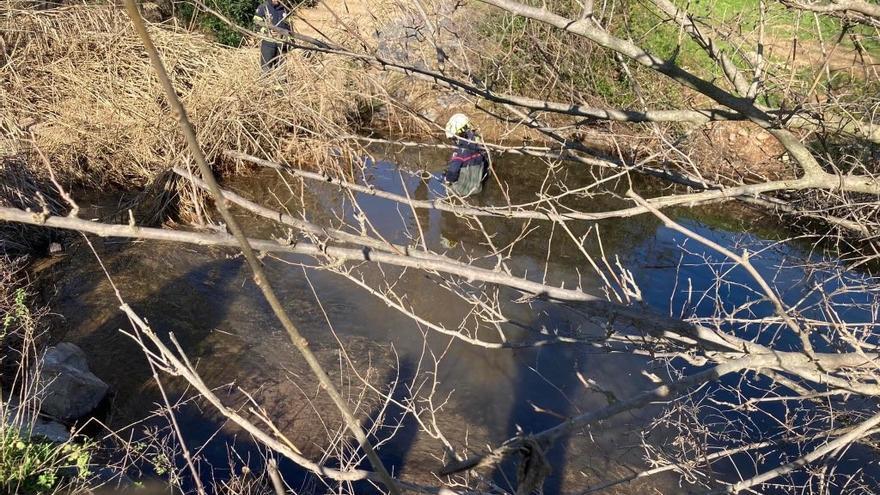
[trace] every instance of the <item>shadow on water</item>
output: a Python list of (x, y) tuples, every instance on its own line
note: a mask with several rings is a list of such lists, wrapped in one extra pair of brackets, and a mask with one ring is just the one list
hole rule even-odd
[[(118, 266), (130, 251), (125, 251), (115, 258), (108, 268), (115, 281), (123, 286), (122, 295), (135, 312), (145, 318), (158, 335), (166, 339), (169, 332), (173, 332), (186, 353), (193, 357), (209, 356), (220, 350), (224, 341), (229, 342), (233, 337), (215, 332), (227, 318), (229, 308), (237, 294), (233, 282), (239, 279), (242, 266), (241, 259), (221, 259), (199, 264), (162, 285), (156, 284), (164, 279), (162, 272), (151, 267), (146, 253), (138, 253), (139, 260), (130, 260), (126, 269)], [(122, 312), (112, 311), (102, 321), (93, 319), (81, 325), (69, 318), (71, 326), (77, 328), (77, 332), (66, 337), (75, 341), (89, 355), (92, 370), (107, 381), (115, 391), (126, 391), (129, 396), (120, 395), (113, 412), (124, 419), (151, 409), (156, 398), (151, 394), (130, 392), (144, 391), (152, 376), (150, 368), (139, 346), (120, 330), (131, 332), (132, 326)], [(101, 285), (93, 291), (96, 298), (108, 291), (102, 274), (96, 274), (89, 282)], [(92, 303), (105, 304), (115, 302), (115, 298)], [(87, 310), (82, 312), (82, 316), (102, 312)], [(131, 273), (142, 280), (138, 281), (129, 279)], [(87, 283), (79, 289), (89, 292)], [(142, 262), (148, 264), (135, 267)]]
[[(125, 248), (105, 246), (103, 257), (127, 300), (160, 334), (171, 329), (210, 386), (232, 383), (257, 386), (267, 403), (284, 412), (286, 424), (295, 425), (303, 411), (291, 411), (290, 390), (279, 377), (298, 358), (277, 329), (269, 308), (253, 286), (240, 258), (228, 258), (225, 251), (160, 244), (132, 244)], [(579, 401), (584, 394), (576, 375), (584, 360), (577, 357), (584, 350), (573, 347), (515, 351), (486, 351), (428, 335), (434, 349), (451, 346), (439, 375), (441, 393), (456, 392), (450, 408), (461, 421), (442, 425), (445, 431), (460, 440), (472, 435), (479, 442), (496, 443), (519, 431), (532, 432), (550, 427), (582, 406), (601, 407), (605, 396)], [(117, 330), (129, 326), (113, 302), (112, 290), (95, 270), (92, 256), (85, 252), (80, 269), (68, 275), (67, 303), (58, 309), (71, 316), (69, 340), (79, 343), (90, 357), (94, 370), (118, 391), (113, 410), (116, 425), (138, 419), (156, 408), (157, 392), (149, 385), (150, 371), (139, 348)], [(421, 335), (410, 321), (336, 278), (315, 272), (313, 280), (326, 308), (343, 335), (361, 335), (381, 343), (393, 342), (401, 354), (400, 381), (410, 381), (423, 344)], [(430, 247), (460, 253), (485, 241), (453, 214), (422, 210), (415, 212), (369, 198), (362, 198), (362, 206), (384, 236), (405, 243), (421, 229)], [(193, 404), (182, 408), (180, 418), (189, 441), (215, 469), (213, 474), (221, 477), (229, 454), (226, 443), (235, 444), (242, 458), (260, 460), (260, 450), (209, 410)], [(316, 347), (335, 348), (336, 343), (326, 335), (326, 324), (298, 270), (268, 261), (267, 270), (285, 306)], [(575, 256), (545, 224), (538, 226), (516, 249), (511, 262), (519, 272), (539, 273), (546, 258), (536, 257), (554, 236), (548, 278), (572, 284), (580, 280), (567, 265)], [(418, 431), (409, 417), (381, 452), (392, 469), (425, 473), (437, 467), (428, 464), (439, 450), (418, 443)], [(452, 295), (438, 297), (431, 281), (415, 277), (405, 291), (428, 310), (427, 316), (455, 326), (461, 306)], [(403, 174), (391, 163), (383, 163), (374, 170), (372, 180), (381, 188), (401, 193), (406, 186), (417, 199), (427, 199), (443, 193), (439, 183)], [(510, 331), (528, 335), (545, 327), (553, 331), (566, 322), (550, 304), (541, 303), (534, 307), (519, 304), (512, 315), (521, 322)], [(298, 207), (297, 199), (286, 193), (272, 174), (273, 182), (255, 181), (245, 184), (247, 195), (270, 205), (277, 196), (291, 202), (292, 212)], [(547, 481), (546, 494), (561, 491), (569, 446), (564, 438), (547, 454), (555, 471)], [(499, 246), (521, 236), (521, 227), (496, 219), (483, 219), (481, 223)], [(651, 222), (609, 231), (607, 240), (612, 250), (637, 237), (648, 238), (653, 227)], [(531, 183), (541, 178), (540, 171), (531, 169), (518, 177), (502, 176), (516, 185), (513, 195), (527, 194)], [(291, 462), (280, 463), (290, 484), (302, 486), (310, 480)], [(249, 229), (263, 237), (277, 234), (272, 226), (244, 215)], [(505, 201), (499, 190), (489, 188), (473, 201), (483, 204)], [(493, 477), (505, 487), (504, 479), (515, 480), (516, 466), (508, 466)], [(387, 421), (403, 418), (403, 411), (392, 405)], [(326, 206), (331, 195), (316, 187), (315, 195)], [(174, 396), (183, 392), (181, 384), (170, 383)], [(343, 203), (343, 212), (349, 216), (352, 210)], [(584, 278), (585, 287), (591, 287), (592, 279)]]
[[(243, 404), (243, 398), (230, 383), (245, 388), (261, 401), (286, 430), (309, 445), (323, 442), (321, 423), (334, 418), (317, 419), (309, 401), (316, 399), (307, 393), (315, 380), (274, 320), (274, 315), (252, 282), (243, 260), (212, 249), (180, 250), (174, 245), (105, 244), (96, 240), (96, 247), (125, 300), (168, 343), (167, 334), (173, 332), (185, 353), (196, 366), (205, 382), (229, 405)], [(161, 398), (152, 380), (152, 373), (140, 347), (120, 330), (131, 331), (130, 323), (119, 309), (113, 291), (90, 252), (86, 249), (71, 253), (55, 308), (66, 316), (67, 334), (61, 339), (77, 343), (89, 357), (91, 370), (109, 384), (114, 392), (108, 425), (112, 428), (126, 427), (121, 436), (137, 440), (154, 428), (167, 428), (166, 419), (147, 417), (161, 407)], [(244, 464), (255, 473), (262, 472), (265, 450), (235, 426), (229, 424), (209, 406), (198, 401), (183, 404), (176, 413), (189, 447), (213, 469), (206, 470), (204, 482), (221, 481), (237, 473), (228, 472), (230, 459), (235, 461), (238, 475)], [(313, 348), (332, 376), (337, 342), (326, 338), (326, 325), (300, 272), (283, 272), (285, 283), (281, 287), (277, 267), (269, 275), (279, 287), (279, 295), (313, 344)], [(396, 433), (381, 453), (390, 469), (405, 470), (408, 452), (419, 429), (401, 407), (392, 402), (385, 408), (361, 416), (368, 422), (384, 413), (381, 435)], [(416, 379), (413, 361), (404, 356), (398, 365), (377, 354), (378, 347), (372, 344), (351, 349), (356, 362), (372, 352), (382, 373), (376, 386), (398, 382), (392, 400), (405, 403), (408, 384)], [(283, 478), (293, 487), (313, 486), (317, 480), (298, 466), (287, 461), (279, 463)], [(160, 376), (173, 404), (193, 396), (181, 380)], [(324, 303), (331, 311), (340, 308), (339, 296), (329, 293)], [(329, 399), (318, 397), (317, 408), (334, 409)], [(358, 493), (370, 492), (369, 484), (358, 484)], [(157, 472), (148, 463), (142, 466), (148, 475)], [(348, 349), (353, 342), (342, 334), (343, 344)], [(320, 458), (320, 451), (310, 450), (311, 458)], [(184, 469), (183, 460), (177, 457), (178, 469)], [(386, 426), (401, 423), (397, 429)]]
[[(405, 385), (425, 372), (420, 360), (425, 347), (445, 354), (436, 376), (439, 395), (452, 394), (441, 427), (457, 446), (469, 441), (474, 449), (496, 444), (519, 432), (532, 433), (557, 425), (563, 418), (597, 409), (650, 387), (651, 382), (640, 373), (651, 367), (647, 357), (599, 354), (584, 346), (569, 345), (516, 350), (486, 350), (430, 333), (424, 338), (416, 324), (334, 274), (309, 269), (308, 274), (322, 303), (319, 307), (303, 275), (300, 258), (266, 259), (267, 273), (289, 313), (326, 364), (340, 368), (337, 340), (330, 335), (323, 312), (326, 308), (334, 331), (359, 366), (374, 356), (380, 387), (399, 381), (384, 417), (385, 427), (404, 421), (380, 451), (389, 468), (431, 483), (440, 450), (394, 402), (407, 400)], [(160, 334), (172, 330), (206, 382), (232, 404), (242, 401), (229, 382), (247, 389), (276, 416), (281, 428), (309, 447), (309, 458), (320, 459), (324, 427), (313, 415), (310, 375), (251, 280), (241, 258), (228, 257), (230, 251), (161, 244), (133, 243), (120, 247), (107, 240), (97, 246), (126, 299)], [(158, 396), (150, 383), (150, 370), (138, 346), (117, 330), (130, 328), (90, 252), (72, 253), (55, 309), (67, 317), (68, 339), (83, 346), (94, 372), (117, 391), (110, 422), (117, 426), (141, 419), (156, 407)], [(700, 249), (681, 259), (682, 238), (646, 215), (624, 221), (599, 222), (606, 253), (619, 254), (623, 264), (634, 271), (647, 303), (659, 311), (675, 313), (689, 301), (677, 281), (692, 280), (694, 292), (706, 289), (714, 273), (700, 266)], [(587, 482), (625, 475), (641, 463), (639, 430), (657, 413), (656, 407), (619, 416), (584, 435), (558, 440), (546, 454), (553, 471), (543, 487), (548, 495), (582, 487)], [(456, 256), (471, 255), (487, 266), (492, 264), (485, 238), (451, 213), (407, 208), (361, 194), (361, 205), (379, 232), (391, 242), (413, 243), (422, 233), (430, 248)], [(534, 222), (507, 259), (514, 273), (595, 292), (601, 285), (566, 234), (546, 223)], [(230, 443), (254, 472), (262, 469), (262, 450), (207, 407), (192, 403), (179, 412), (189, 442), (215, 469), (213, 476), (225, 477)], [(590, 325), (588, 307), (574, 309), (543, 301), (513, 303), (520, 295), (505, 289), (499, 294), (512, 321), (504, 325), (512, 339), (534, 337), (541, 331), (579, 332)], [(400, 168), (389, 162), (379, 162), (369, 169), (369, 181), (378, 188), (424, 200), (443, 194), (440, 183), (408, 173), (430, 163), (436, 173), (446, 157), (422, 155)], [(428, 277), (411, 275), (396, 282), (422, 317), (456, 329), (467, 311), (456, 297), (441, 290)], [(301, 200), (271, 172), (229, 182), (226, 186), (269, 207), (281, 202), (293, 212), (302, 210)], [(511, 185), (510, 196), (516, 202), (532, 201), (546, 171), (523, 160), (509, 162), (498, 174)], [(333, 187), (318, 184), (309, 188), (310, 214), (329, 220), (338, 215), (352, 219), (355, 212)], [(481, 222), (495, 246), (504, 247), (524, 234), (523, 224), (485, 217)], [(280, 461), (285, 479), (292, 487), (326, 488), (289, 461)], [(287, 234), (268, 222), (238, 212), (250, 234), (268, 238)], [(614, 197), (574, 198), (572, 207), (597, 212), (619, 204)], [(694, 220), (687, 225), (728, 247), (739, 242), (738, 234), (714, 230)], [(510, 461), (490, 475), (503, 487), (515, 486), (517, 466)], [(503, 205), (506, 196), (491, 183), (473, 203)], [(792, 289), (791, 298), (799, 296), (797, 276), (777, 273), (777, 281)], [(724, 297), (739, 306), (751, 295), (730, 286)], [(586, 180), (586, 169), (558, 170), (573, 182)], [(770, 256), (761, 269), (770, 269), (788, 254)], [(577, 237), (593, 226), (583, 222), (571, 225)], [(183, 385), (168, 381), (175, 400), (184, 393)], [(695, 304), (698, 313), (712, 313), (712, 301)], [(393, 346), (400, 366), (378, 348)], [(365, 404), (373, 421), (381, 415), (377, 405)], [(326, 397), (313, 407), (333, 409)], [(733, 271), (733, 283), (742, 284), (747, 280)], [(600, 253), (596, 243), (584, 247), (592, 254)], [(357, 485), (358, 494), (371, 491), (365, 483)], [(584, 387), (580, 376), (588, 378), (596, 387)]]
[[(401, 359), (398, 364), (398, 369), (389, 369), (381, 383), (394, 385), (390, 400), (385, 404), (378, 405), (368, 414), (363, 426), (368, 431), (375, 427), (380, 438), (390, 438), (378, 446), (380, 457), (388, 470), (393, 475), (406, 471), (409, 453), (415, 442), (419, 427), (414, 416), (408, 412), (405, 406), (410, 398), (408, 386), (418, 380), (416, 365), (409, 359)], [(381, 424), (375, 425), (378, 419), (382, 420)]]
[[(506, 427), (507, 436), (536, 433), (557, 425), (561, 418), (570, 417), (574, 411), (573, 401), (579, 394), (582, 387), (578, 381), (570, 363), (576, 362), (574, 347), (554, 350), (548, 353), (543, 350), (517, 350), (518, 360), (533, 363), (529, 368), (522, 367), (518, 369), (514, 378), (514, 386), (515, 394), (511, 400)], [(568, 434), (557, 440), (544, 455), (547, 463), (552, 469), (544, 484), (544, 494), (561, 493), (564, 479), (561, 475), (566, 469)], [(519, 460), (515, 458), (506, 462), (495, 471), (492, 477), (495, 483), (516, 492)], [(546, 393), (547, 388), (551, 388), (556, 393)]]

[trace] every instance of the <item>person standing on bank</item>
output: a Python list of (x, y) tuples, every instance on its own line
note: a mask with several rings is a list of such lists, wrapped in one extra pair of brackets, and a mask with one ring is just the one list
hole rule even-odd
[(453, 141), (456, 147), (451, 157), (444, 175), (445, 181), (450, 189), (458, 196), (465, 197), (481, 192), (483, 183), (488, 176), (489, 168), (488, 154), (479, 137), (467, 116), (463, 114), (455, 114), (449, 120), (445, 129), (446, 136)]
[[(266, 38), (279, 39), (286, 35), (291, 34), (291, 28), (287, 21), (288, 11), (286, 7), (282, 5), (280, 0), (265, 0), (257, 9), (253, 21), (259, 28), (259, 33)], [(275, 68), (281, 63), (281, 56), (286, 50), (284, 43), (262, 39), (260, 48), (261, 52), (261, 66), (264, 72)]]

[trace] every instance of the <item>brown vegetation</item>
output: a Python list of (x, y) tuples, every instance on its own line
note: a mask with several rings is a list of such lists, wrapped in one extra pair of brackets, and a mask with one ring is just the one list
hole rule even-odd
[[(3, 16), (2, 102), (12, 112), (2, 115), (3, 155), (25, 154), (34, 169), (45, 171), (32, 154), (34, 145), (47, 154), (62, 177), (90, 184), (116, 184), (130, 189), (150, 182), (169, 167), (186, 163), (185, 143), (175, 124), (154, 74), (127, 17), (118, 8), (81, 6), (48, 11), (18, 10)], [(311, 166), (328, 158), (334, 150), (323, 136), (345, 133), (356, 116), (364, 91), (356, 91), (345, 60), (326, 56), (320, 64), (306, 62), (297, 53), (289, 57), (281, 72), (261, 78), (256, 49), (231, 49), (209, 41), (206, 37), (164, 24), (149, 26), (160, 51), (165, 58), (177, 90), (188, 107), (209, 160), (220, 165), (219, 152), (227, 148), (246, 149)]]

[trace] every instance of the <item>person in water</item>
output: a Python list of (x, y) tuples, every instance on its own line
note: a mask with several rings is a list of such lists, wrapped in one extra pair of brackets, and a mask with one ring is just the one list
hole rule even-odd
[[(288, 11), (286, 7), (282, 5), (280, 0), (265, 0), (257, 9), (253, 21), (260, 28), (259, 32), (263, 37), (279, 39), (286, 35), (291, 34), (291, 28), (287, 21)], [(261, 54), (261, 66), (264, 72), (275, 68), (280, 64), (282, 54), (287, 51), (284, 43), (262, 39), (260, 48)]]
[(446, 136), (453, 141), (456, 147), (451, 157), (444, 175), (445, 181), (450, 189), (458, 196), (465, 197), (481, 192), (483, 183), (488, 176), (489, 168), (488, 154), (484, 146), (480, 142), (480, 138), (465, 114), (455, 114), (449, 120), (445, 129)]

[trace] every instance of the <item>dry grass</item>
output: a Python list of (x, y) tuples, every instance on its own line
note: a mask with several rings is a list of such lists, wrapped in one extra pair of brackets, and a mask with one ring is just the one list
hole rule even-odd
[[(171, 166), (187, 162), (186, 145), (168, 108), (145, 53), (123, 10), (107, 6), (79, 6), (47, 11), (17, 10), (8, 1), (3, 8), (0, 53), (0, 102), (11, 111), (0, 114), (1, 154), (30, 156), (34, 144), (49, 156), (57, 173), (67, 179), (94, 185), (112, 184), (130, 188), (149, 184)], [(329, 137), (345, 133), (353, 116), (358, 115), (358, 100), (363, 91), (352, 79), (348, 61), (330, 58), (306, 60), (294, 52), (277, 73), (261, 76), (257, 49), (227, 49), (199, 35), (168, 25), (151, 25), (151, 33), (193, 121), (207, 155), (221, 172), (235, 165), (220, 160), (221, 151), (230, 148), (306, 164), (320, 163), (339, 153), (326, 143)], [(27, 159), (33, 168), (40, 169), (39, 160)]]
[[(0, 206), (22, 208), (37, 212), (45, 211), (55, 214), (64, 214), (68, 210), (49, 182), (35, 177), (32, 169), (21, 156), (0, 157)], [(0, 257), (7, 254), (16, 255), (43, 251), (47, 248), (52, 237), (52, 231), (44, 228), (10, 223), (0, 223)], [(4, 265), (0, 261), (0, 269)]]

